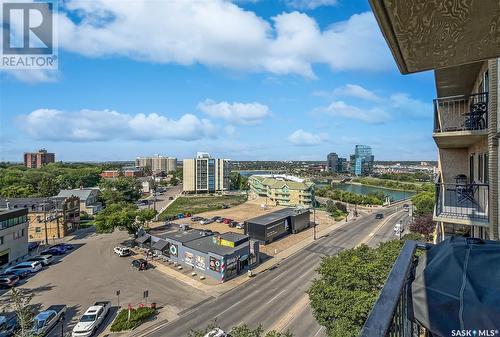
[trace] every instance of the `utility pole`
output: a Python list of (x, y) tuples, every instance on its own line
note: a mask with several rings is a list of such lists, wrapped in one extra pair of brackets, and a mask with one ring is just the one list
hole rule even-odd
[(48, 199), (49, 198), (46, 198), (44, 204), (43, 202), (44, 219), (45, 238), (45, 244), (48, 245), (48, 241), (47, 224), (47, 213), (46, 206)]

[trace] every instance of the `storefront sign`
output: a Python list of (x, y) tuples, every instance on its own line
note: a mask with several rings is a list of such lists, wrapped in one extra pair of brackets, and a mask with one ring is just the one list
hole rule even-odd
[(235, 247), (235, 246), (234, 242), (223, 239), (220, 239), (220, 245), (230, 247)]
[(190, 252), (185, 252), (184, 258), (184, 262), (189, 265), (194, 266), (194, 254)]
[(169, 248), (170, 253), (172, 256), (176, 256), (177, 258), (178, 254), (178, 250), (177, 245), (173, 244), (170, 244), (170, 250)]
[(205, 270), (206, 268), (205, 260), (204, 256), (199, 256), (199, 255), (195, 257), (195, 261), (196, 265), (195, 266), (200, 269)]
[(214, 271), (219, 272), (221, 271), (221, 262), (220, 260), (213, 257), (210, 257), (209, 268)]

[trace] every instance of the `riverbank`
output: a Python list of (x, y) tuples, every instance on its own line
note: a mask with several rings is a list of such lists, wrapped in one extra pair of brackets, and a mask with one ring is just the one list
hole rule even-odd
[[(421, 185), (422, 189), (420, 190), (415, 190), (405, 189), (395, 188), (377, 185), (372, 184), (368, 184), (357, 182), (352, 181), (348, 181), (343, 183), (342, 184), (347, 184), (362, 186), (373, 187), (388, 190), (403, 192), (412, 193), (416, 194), (426, 189), (422, 186)], [(341, 184), (341, 183), (334, 182), (336, 183), (332, 183), (332, 187), (335, 184)], [(407, 183), (410, 184), (414, 184), (412, 183)]]

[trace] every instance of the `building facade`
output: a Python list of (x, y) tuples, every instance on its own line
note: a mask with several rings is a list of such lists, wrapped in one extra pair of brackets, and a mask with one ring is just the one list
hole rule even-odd
[(143, 177), (144, 173), (143, 169), (132, 167), (126, 167), (122, 169), (109, 170), (105, 170), (101, 172), (100, 176), (105, 179), (113, 179), (117, 178), (121, 176), (126, 177)]
[(149, 168), (154, 173), (158, 173), (162, 172), (167, 173), (177, 170), (177, 158), (156, 155), (149, 157), (137, 157), (135, 161), (135, 166), (144, 169)]
[(24, 165), (29, 168), (39, 168), (47, 164), (56, 162), (55, 161), (55, 154), (53, 153), (48, 153), (46, 149), (42, 149), (37, 152), (31, 153), (24, 153)]
[(229, 160), (212, 158), (208, 153), (198, 153), (196, 159), (183, 159), (183, 191), (190, 193), (212, 193), (230, 190), (230, 177), (231, 169)]
[(0, 198), (0, 209), (13, 210), (28, 209), (28, 241), (48, 241), (65, 237), (79, 228), (80, 220), (80, 202), (79, 198), (75, 196), (65, 198), (52, 197), (48, 198)]
[(283, 175), (253, 175), (249, 177), (249, 185), (252, 192), (257, 195), (262, 197), (266, 197), (266, 202), (275, 205), (298, 206), (312, 206), (315, 199), (314, 188), (314, 183), (306, 181), (298, 177)]
[(330, 172), (338, 172), (338, 160), (339, 158), (337, 154), (335, 153), (329, 153), (327, 157), (327, 170)]
[(56, 198), (63, 199), (68, 198), (74, 196), (78, 197), (80, 201), (80, 211), (88, 214), (93, 215), (102, 210), (102, 203), (98, 201), (98, 198), (100, 191), (98, 188), (82, 188), (78, 189), (69, 189), (60, 191)]
[[(494, 59), (470, 65), (435, 71), (438, 98), (434, 100), (434, 126), (433, 137), (438, 149), (438, 176), (436, 184), (436, 201), (434, 219), (438, 224), (438, 231), (445, 235), (450, 234), (467, 235), (482, 238), (498, 239), (498, 136), (497, 116), (498, 98), (497, 92), (499, 59)], [(460, 72), (464, 76), (457, 76)]]
[(18, 262), (28, 254), (28, 209), (18, 209), (16, 210), (0, 210), (0, 267), (4, 267), (11, 264)]
[(350, 170), (351, 174), (358, 176), (362, 176), (371, 174), (373, 170), (374, 161), (374, 157), (372, 153), (372, 150), (370, 146), (362, 145), (356, 145), (354, 154), (350, 156)]

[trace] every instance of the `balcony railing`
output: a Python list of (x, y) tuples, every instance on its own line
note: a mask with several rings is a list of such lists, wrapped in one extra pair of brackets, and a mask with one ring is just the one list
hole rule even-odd
[(488, 125), (488, 93), (482, 93), (449, 97), (445, 98), (439, 98), (434, 100), (434, 133), (457, 131), (482, 130), (487, 129)]
[(409, 307), (411, 294), (410, 289), (413, 274), (416, 264), (416, 258), (415, 253), (417, 249), (425, 249), (425, 245), (412, 241), (406, 241), (400, 253), (393, 266), (384, 286), (361, 331), (360, 337), (417, 337), (425, 335), (425, 329), (410, 319)]
[(489, 184), (477, 184), (457, 183), (453, 184), (449, 183), (436, 183), (436, 193), (435, 216), (440, 217), (446, 217), (451, 219), (472, 220), (489, 221), (489, 216), (488, 202), (489, 198)]

